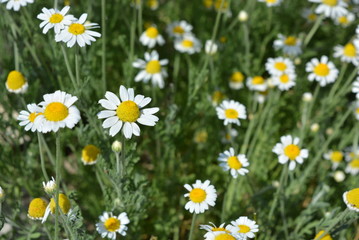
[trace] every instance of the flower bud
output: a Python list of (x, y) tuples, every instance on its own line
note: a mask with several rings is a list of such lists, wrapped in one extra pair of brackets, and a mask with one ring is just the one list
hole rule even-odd
[(335, 181), (339, 183), (339, 182), (343, 182), (345, 180), (345, 176), (346, 177), (344, 172), (342, 171), (335, 171), (333, 176), (335, 180)]
[(305, 92), (302, 97), (302, 100), (305, 102), (311, 102), (313, 99), (313, 95), (309, 92)]
[(205, 50), (206, 54), (211, 55), (212, 55), (216, 54), (218, 49), (218, 45), (214, 42), (211, 40), (207, 40), (205, 44)]
[(116, 140), (116, 142), (115, 140), (112, 144), (112, 151), (116, 153), (120, 153), (122, 150), (122, 144), (121, 142)]
[(317, 123), (313, 123), (310, 128), (313, 133), (319, 132), (317, 131), (320, 129), (320, 125)]
[(238, 20), (241, 22), (246, 22), (248, 19), (248, 13), (246, 11), (242, 10), (241, 10), (238, 15)]
[(45, 183), (46, 182), (43, 182), (43, 186), (44, 190), (47, 194), (52, 195), (55, 193), (56, 189), (56, 183), (54, 178), (52, 176), (51, 180)]

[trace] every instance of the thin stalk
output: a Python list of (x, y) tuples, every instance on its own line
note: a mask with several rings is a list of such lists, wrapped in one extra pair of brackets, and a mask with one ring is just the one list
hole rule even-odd
[(316, 240), (320, 240), (327, 234), (340, 222), (350, 213), (350, 211), (347, 207), (346, 210), (345, 210), (342, 212), (341, 213), (332, 224), (327, 227), (321, 235), (316, 238)]
[(43, 146), (44, 146), (47, 153), (48, 157), (49, 158), (51, 163), (53, 164), (51, 165), (55, 165), (55, 160), (53, 154), (52, 154), (50, 149), (45, 140), (43, 135), (41, 133), (40, 136)]
[(338, 78), (335, 82), (329, 93), (328, 98), (328, 99), (332, 99), (338, 87), (339, 87), (345, 73), (347, 69), (348, 65), (348, 63), (344, 63), (341, 67), (340, 72), (340, 74)]
[(121, 175), (121, 163), (120, 154), (118, 152), (114, 152), (116, 157), (116, 171), (117, 175)]
[(138, 12), (138, 31), (139, 37), (142, 33), (142, 26), (143, 28), (142, 23), (142, 0), (141, 0), (139, 5)]
[(61, 177), (60, 172), (60, 157), (61, 151), (60, 138), (60, 134), (61, 133), (57, 132), (56, 137), (56, 162), (55, 166), (56, 176), (56, 182), (57, 186), (55, 195), (54, 197), (56, 205), (55, 218), (55, 234), (54, 239), (57, 240), (59, 239), (59, 210), (60, 212), (59, 203), (59, 193)]
[(304, 40), (304, 42), (303, 46), (306, 47), (309, 43), (312, 38), (318, 29), (323, 20), (325, 16), (322, 13), (322, 15), (318, 17), (315, 23), (310, 31)]
[(274, 200), (271, 206), (268, 219), (271, 221), (273, 216), (275, 208), (277, 207), (278, 200), (282, 193), (284, 188), (285, 179), (287, 178), (288, 174), (288, 166), (286, 165), (284, 165), (282, 171), (280, 179), (279, 186), (276, 192)]
[(76, 78), (76, 82), (79, 88), (81, 86), (80, 77), (79, 61), (79, 49), (80, 48), (76, 47), (75, 60), (75, 70)]
[(58, 7), (58, 0), (54, 0), (54, 9), (57, 9)]
[(356, 121), (355, 127), (355, 131), (353, 143), (353, 152), (355, 152), (355, 154), (358, 148), (359, 132), (359, 125)]
[(122, 145), (121, 156), (121, 160), (120, 162), (122, 171), (121, 172), (121, 176), (120, 174), (121, 178), (122, 178), (125, 172), (124, 170), (126, 169), (124, 169), (125, 165), (125, 159), (126, 161), (125, 156), (126, 152), (124, 151), (126, 151), (125, 146), (125, 138), (123, 135), (122, 140)]
[(192, 240), (193, 238), (193, 234), (196, 220), (197, 214), (195, 213), (193, 213), (192, 221), (190, 231), (188, 240)]
[(250, 68), (250, 47), (249, 30), (248, 24), (247, 22), (243, 24), (243, 33), (244, 37), (245, 55), (245, 59), (246, 59), (245, 63), (246, 73), (249, 75), (251, 73)]
[(14, 55), (15, 65), (15, 69), (16, 71), (20, 71), (19, 60), (19, 52), (18, 47), (16, 42), (14, 42)]
[(46, 181), (46, 182), (50, 180), (49, 179), (48, 175), (46, 171), (44, 159), (43, 152), (43, 148), (41, 139), (40, 135), (42, 134), (39, 132), (37, 132), (38, 141), (39, 145), (39, 149), (41, 165), (42, 172), (44, 177)]
[(102, 31), (102, 78), (103, 90), (105, 93), (106, 89), (107, 82), (106, 77), (106, 0), (101, 0), (101, 5), (102, 25), (101, 23)]
[(70, 66), (67, 54), (65, 49), (63, 45), (64, 44), (61, 44), (61, 48), (64, 58), (66, 67), (70, 78), (75, 90), (78, 89), (78, 86), (77, 86), (75, 78)]

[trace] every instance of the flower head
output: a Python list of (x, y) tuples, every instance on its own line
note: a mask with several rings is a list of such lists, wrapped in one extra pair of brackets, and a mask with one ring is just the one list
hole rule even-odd
[(340, 59), (343, 62), (351, 63), (356, 66), (358, 66), (359, 64), (359, 40), (354, 40), (356, 41), (350, 42), (348, 43), (344, 46), (339, 45), (334, 47), (334, 52), (333, 56)]
[(348, 10), (346, 9), (347, 5), (343, 0), (309, 0), (309, 2), (320, 3), (316, 8), (315, 11), (315, 13), (320, 14), (318, 15), (322, 14), (327, 17), (330, 17), (334, 19), (337, 17), (347, 14)]
[(230, 231), (225, 228), (225, 223), (223, 223), (219, 226), (218, 227), (214, 224), (210, 222), (210, 225), (200, 225), (200, 229), (206, 230), (207, 232), (204, 236), (206, 240), (209, 239), (210, 239), (211, 235), (214, 235), (215, 232), (221, 232), (230, 233)]
[(301, 47), (302, 43), (300, 39), (294, 36), (285, 36), (281, 34), (279, 34), (277, 40), (275, 40), (273, 45), (276, 50), (282, 50), (284, 54), (291, 56), (297, 56), (301, 54), (303, 52), (302, 51)]
[(28, 83), (26, 79), (22, 73), (18, 71), (14, 70), (9, 73), (5, 84), (6, 87), (9, 92), (18, 93), (25, 93), (28, 87)]
[(45, 34), (52, 28), (54, 28), (55, 34), (59, 34), (61, 30), (65, 28), (65, 26), (69, 26), (75, 19), (72, 15), (66, 15), (70, 8), (69, 6), (66, 6), (60, 11), (56, 9), (52, 9), (42, 8), (42, 13), (38, 14), (37, 17), (38, 19), (42, 20), (41, 25), (40, 23), (40, 28), (43, 28), (43, 33)]
[(338, 166), (343, 160), (344, 156), (343, 152), (339, 151), (332, 151), (332, 150), (328, 152), (329, 153), (324, 154), (324, 158), (331, 161), (333, 165), (332, 168), (333, 169), (335, 170)]
[(35, 220), (42, 220), (45, 214), (47, 203), (46, 201), (40, 198), (34, 198), (30, 203), (29, 205), (28, 212), (27, 216), (32, 219)]
[(277, 76), (273, 76), (272, 78), (273, 80), (273, 84), (278, 87), (281, 91), (286, 91), (295, 86), (296, 82), (295, 83), (296, 78), (296, 74), (294, 73), (284, 73), (282, 74)]
[(311, 61), (306, 64), (306, 72), (308, 72), (309, 73), (308, 78), (309, 81), (315, 81), (319, 82), (322, 87), (327, 85), (327, 84), (335, 82), (338, 76), (339, 72), (335, 65), (330, 61), (329, 60), (327, 56), (323, 56), (319, 59), (315, 58), (311, 59)]
[(55, 193), (57, 187), (55, 179), (52, 177), (48, 182), (44, 182), (42, 183), (43, 185), (44, 190), (47, 194), (52, 195)]
[(201, 51), (201, 45), (200, 41), (193, 35), (191, 34), (187, 34), (180, 38), (176, 39), (175, 44), (175, 49), (180, 52), (183, 53), (193, 54)]
[(224, 125), (226, 125), (230, 123), (234, 123), (235, 124), (240, 125), (240, 123), (239, 119), (245, 119), (247, 118), (245, 106), (233, 100), (227, 101), (229, 100), (224, 100), (220, 105), (220, 106), (216, 108), (217, 115), (219, 119), (224, 120)]
[(113, 215), (112, 212), (105, 212), (98, 218), (100, 218), (100, 222), (96, 224), (96, 228), (98, 232), (101, 236), (103, 238), (107, 237), (109, 239), (116, 239), (116, 233), (121, 234), (119, 235), (125, 236), (128, 228), (127, 225), (130, 221), (128, 218), (127, 213), (123, 212), (116, 216)]
[(172, 37), (178, 38), (182, 38), (184, 35), (189, 34), (190, 34), (193, 28), (190, 24), (183, 20), (181, 21), (177, 21), (172, 23), (168, 25), (167, 30), (168, 34)]
[(36, 104), (32, 103), (34, 104), (28, 104), (27, 106), (27, 110), (22, 110), (17, 118), (20, 122), (19, 125), (21, 126), (25, 126), (25, 131), (29, 131), (30, 130), (33, 132), (37, 131), (41, 132), (42, 126), (41, 121), (34, 121), (38, 118), (37, 117), (43, 114), (43, 109)]
[(279, 76), (283, 74), (293, 73), (295, 68), (293, 62), (288, 58), (279, 57), (275, 58), (268, 58), (266, 63), (265, 66), (266, 70), (273, 76)]
[(354, 188), (356, 189), (353, 189), (344, 193), (343, 195), (343, 199), (349, 209), (354, 211), (359, 212), (359, 188)]
[(214, 55), (216, 54), (218, 50), (218, 46), (215, 42), (211, 40), (207, 40), (205, 44), (205, 53), (209, 55)]
[(90, 144), (84, 147), (82, 151), (82, 155), (81, 159), (83, 163), (83, 164), (87, 165), (91, 165), (95, 164), (97, 160), (100, 153), (100, 149), (94, 145)]
[(141, 42), (143, 46), (147, 46), (150, 48), (152, 48), (156, 46), (156, 44), (161, 45), (162, 45), (166, 42), (165, 41), (161, 34), (160, 36), (158, 29), (154, 26), (152, 26), (148, 28), (141, 34), (140, 38), (140, 42)]
[(272, 7), (280, 5), (280, 2), (281, 4), (282, 0), (259, 0), (257, 1), (266, 3), (267, 7)]
[(262, 91), (260, 92), (266, 91), (268, 86), (266, 80), (261, 76), (256, 76), (252, 77), (248, 77), (246, 83), (247, 86), (250, 90), (255, 91)]
[(197, 214), (202, 213), (208, 210), (209, 206), (214, 206), (217, 197), (216, 190), (213, 185), (210, 185), (210, 181), (208, 180), (202, 183), (200, 180), (196, 180), (196, 183), (192, 185), (186, 184), (183, 186), (190, 192), (183, 195), (186, 197), (189, 197), (189, 202), (185, 205), (185, 209), (190, 211), (188, 212), (192, 213), (194, 212)]
[[(71, 205), (70, 201), (66, 195), (62, 193), (61, 192), (58, 196), (58, 206), (60, 210), (63, 214), (69, 214), (71, 210)], [(43, 216), (42, 223), (43, 223), (46, 221), (50, 213), (53, 214), (57, 213), (56, 212), (56, 203), (54, 197), (50, 199), (50, 203), (47, 205), (44, 217)]]
[(20, 7), (24, 7), (25, 6), (29, 3), (33, 3), (35, 1), (33, 0), (0, 0), (1, 3), (6, 3), (7, 1), (6, 8), (6, 9), (10, 10), (13, 9), (15, 11), (19, 11), (20, 9)]
[(249, 217), (241, 216), (236, 220), (231, 222), (231, 225), (228, 226), (228, 229), (232, 234), (240, 239), (253, 238), (255, 237), (255, 233), (259, 231), (258, 225), (257, 225), (255, 221), (248, 218)]
[(348, 11), (346, 14), (339, 16), (334, 19), (334, 23), (337, 25), (339, 25), (345, 28), (346, 27), (350, 25), (351, 23), (355, 21), (355, 14), (352, 13)]
[(230, 150), (223, 151), (225, 152), (219, 154), (218, 161), (220, 162), (220, 166), (222, 167), (224, 171), (230, 171), (231, 175), (235, 178), (237, 178), (239, 174), (240, 175), (244, 175), (248, 173), (249, 172), (247, 168), (245, 168), (249, 166), (248, 160), (244, 154), (240, 154), (236, 155), (233, 148), (228, 149)]
[(229, 80), (229, 87), (236, 90), (239, 89), (243, 88), (244, 76), (241, 72), (237, 71), (235, 72), (233, 72)]

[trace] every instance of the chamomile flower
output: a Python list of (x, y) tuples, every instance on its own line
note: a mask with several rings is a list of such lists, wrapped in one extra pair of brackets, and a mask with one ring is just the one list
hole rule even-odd
[(277, 58), (268, 58), (266, 63), (265, 66), (266, 69), (269, 73), (270, 74), (274, 76), (278, 76), (283, 74), (286, 73), (290, 73), (294, 72), (294, 66), (293, 62), (289, 59), (287, 58), (279, 57)]
[(94, 145), (90, 144), (84, 147), (82, 151), (82, 155), (81, 159), (84, 165), (91, 165), (95, 164), (97, 160), (100, 153), (100, 149)]
[(349, 209), (354, 211), (359, 212), (359, 188), (354, 188), (356, 189), (353, 189), (344, 193), (343, 195), (343, 199)]
[(220, 166), (222, 167), (224, 171), (230, 171), (231, 175), (235, 178), (237, 178), (239, 174), (240, 175), (246, 175), (249, 171), (246, 167), (250, 166), (249, 165), (248, 161), (245, 155), (244, 154), (240, 154), (236, 155), (233, 148), (228, 149), (230, 150), (223, 151), (225, 152), (219, 154), (218, 161), (220, 162)]
[(152, 11), (153, 9), (153, 11), (158, 9), (159, 5), (159, 1), (157, 0), (147, 0), (146, 2), (146, 6), (150, 8)]
[(23, 7), (27, 5), (28, 3), (32, 3), (35, 1), (33, 0), (0, 0), (1, 3), (6, 3), (7, 1), (6, 8), (6, 9), (10, 10), (13, 9), (15, 11), (19, 11), (21, 7)]
[(42, 220), (44, 217), (47, 205), (47, 202), (41, 198), (34, 198), (30, 203), (29, 205), (28, 212), (27, 216), (31, 219), (36, 220)]
[(106, 92), (105, 97), (107, 98), (99, 100), (99, 102), (106, 110), (102, 111), (97, 115), (99, 119), (106, 119), (102, 124), (103, 128), (110, 128), (109, 132), (110, 136), (114, 136), (122, 129), (124, 136), (128, 139), (132, 137), (132, 134), (136, 136), (140, 136), (140, 129), (136, 122), (148, 126), (154, 126), (158, 120), (158, 117), (153, 115), (159, 111), (159, 108), (156, 107), (152, 108), (143, 108), (151, 102), (151, 98), (140, 95), (135, 96), (133, 88), (126, 89), (125, 87), (121, 85), (119, 90), (120, 100), (113, 92)]
[(294, 36), (285, 36), (281, 34), (279, 34), (277, 38), (274, 42), (273, 47), (277, 50), (282, 50), (284, 54), (291, 56), (297, 56), (301, 54), (302, 53), (301, 44), (302, 46), (302, 41), (298, 38)]
[(238, 131), (236, 130), (237, 129), (231, 128), (229, 132), (227, 131), (223, 131), (221, 135), (222, 135), (221, 142), (224, 144), (231, 143), (238, 135)]
[(164, 88), (165, 84), (164, 85), (164, 80), (168, 75), (166, 70), (163, 66), (167, 65), (168, 64), (168, 60), (167, 59), (159, 60), (159, 56), (157, 52), (155, 50), (150, 53), (145, 53), (144, 58), (145, 56), (145, 60), (139, 59), (138, 59), (133, 63), (133, 67), (141, 69), (141, 71), (137, 74), (135, 78), (135, 82), (137, 82), (142, 81), (146, 83), (150, 80), (152, 81), (152, 85), (154, 86), (158, 86), (160, 88)]
[(213, 106), (215, 106), (215, 107), (219, 105), (226, 97), (222, 91), (216, 90), (216, 92), (215, 90), (210, 98), (211, 101)]
[[(61, 192), (58, 196), (58, 206), (61, 212), (66, 215), (69, 214), (70, 214), (71, 209), (71, 205), (70, 201), (66, 195), (62, 193)], [(43, 216), (42, 223), (43, 223), (46, 221), (50, 213), (53, 214), (55, 214), (56, 210), (56, 206), (55, 199), (53, 198), (51, 198), (50, 203), (47, 205), (44, 217)]]
[(282, 0), (258, 0), (258, 2), (262, 2), (266, 3), (267, 7), (272, 7), (280, 5), (280, 2), (281, 4)]
[(44, 191), (48, 194), (50, 195), (54, 194), (57, 186), (56, 183), (55, 179), (53, 177), (47, 182), (42, 182)]
[(351, 63), (358, 67), (359, 63), (359, 51), (358, 40), (353, 42), (348, 43), (344, 46), (338, 45), (334, 47), (334, 52), (333, 56), (336, 58), (341, 58), (339, 59), (343, 62)]
[(190, 201), (186, 203), (185, 208), (187, 210), (191, 213), (195, 212), (197, 214), (202, 213), (208, 210), (209, 206), (215, 206), (216, 199), (217, 197), (216, 190), (213, 185), (210, 185), (210, 181), (208, 180), (202, 183), (199, 179), (195, 181), (197, 182), (192, 185), (186, 184), (183, 186), (190, 192), (185, 194), (184, 193), (184, 197), (189, 197)]
[(340, 16), (339, 16), (334, 19), (334, 23), (337, 25), (339, 25), (343, 27), (347, 27), (348, 26), (354, 21), (355, 21), (355, 14), (351, 13), (352, 12), (347, 12), (347, 14)]
[(309, 81), (315, 81), (319, 82), (320, 86), (325, 86), (330, 83), (334, 82), (337, 78), (339, 73), (339, 71), (331, 61), (330, 62), (327, 56), (323, 56), (319, 59), (315, 58), (311, 59), (311, 61), (306, 64), (306, 72), (308, 72), (309, 73), (308, 78)]
[(225, 229), (225, 223), (223, 223), (218, 227), (214, 224), (211, 222), (210, 221), (210, 225), (200, 225), (200, 229), (206, 230), (207, 232), (204, 236), (205, 239), (207, 239), (211, 236), (209, 235), (213, 235), (214, 232), (223, 232), (230, 233), (230, 231)]
[(160, 36), (158, 29), (154, 26), (152, 26), (148, 28), (141, 34), (140, 38), (140, 42), (141, 42), (143, 46), (147, 46), (150, 48), (152, 48), (156, 46), (156, 44), (161, 45), (162, 45), (166, 42), (165, 41), (161, 34)]
[(300, 164), (302, 164), (304, 159), (309, 157), (308, 156), (308, 150), (306, 149), (300, 149), (299, 145), (299, 138), (295, 137), (294, 139), (291, 135), (281, 136), (281, 143), (277, 143), (273, 149), (272, 151), (278, 155), (279, 163), (284, 164), (288, 162), (290, 159), (289, 170), (294, 170), (296, 166), (296, 162)]
[(352, 92), (356, 94), (356, 98), (359, 99), (359, 77), (357, 77), (355, 81), (353, 83), (352, 88)]
[(181, 21), (177, 21), (172, 23), (167, 26), (167, 30), (168, 34), (172, 37), (178, 38), (182, 38), (184, 35), (189, 34), (190, 34), (193, 28), (190, 24), (183, 20)]
[(61, 42), (61, 41), (67, 44), (67, 47), (72, 47), (77, 43), (80, 47), (84, 47), (86, 45), (91, 45), (91, 42), (95, 42), (96, 41), (95, 37), (101, 37), (101, 34), (97, 32), (90, 30), (91, 29), (100, 27), (95, 23), (86, 23), (87, 14), (85, 13), (80, 16), (79, 20), (75, 21), (74, 21), (69, 25), (67, 26), (57, 34), (55, 36), (55, 41), (57, 42)]
[(24, 126), (25, 131), (29, 131), (30, 130), (33, 132), (37, 131), (41, 131), (41, 127), (42, 127), (40, 122), (36, 122), (36, 124), (35, 125), (35, 121), (38, 116), (43, 114), (43, 109), (36, 104), (32, 103), (34, 104), (28, 104), (27, 106), (27, 110), (22, 110), (17, 118), (20, 122), (19, 124), (20, 126)]
[(324, 16), (333, 18), (333, 19), (339, 16), (341, 16), (347, 14), (348, 10), (346, 9), (347, 5), (343, 0), (309, 0), (309, 2), (320, 3), (316, 8), (315, 11), (318, 14), (324, 14)]
[(25, 93), (28, 87), (28, 83), (26, 79), (22, 73), (18, 71), (14, 70), (8, 74), (8, 76), (5, 85), (8, 91), (14, 93)]
[(243, 240), (243, 238), (240, 238), (235, 236), (231, 233), (220, 231), (216, 231), (214, 232), (210, 232), (206, 238), (204, 239), (207, 240)]
[(195, 53), (200, 52), (201, 48), (201, 44), (200, 42), (194, 35), (190, 34), (186, 34), (180, 39), (176, 39), (175, 44), (175, 46), (174, 44), (176, 50), (182, 53), (194, 54)]
[(277, 76), (273, 76), (272, 78), (273, 80), (273, 84), (278, 87), (281, 91), (286, 91), (295, 86), (295, 82), (296, 76), (294, 73), (284, 73), (282, 74)]
[(318, 232), (315, 237), (314, 240), (316, 240), (320, 238), (322, 240), (333, 240), (331, 236), (328, 234), (324, 234), (325, 232), (326, 231), (322, 230)]
[(232, 234), (240, 239), (254, 238), (255, 237), (255, 233), (259, 231), (259, 227), (254, 220), (249, 219), (248, 217), (242, 216), (236, 220), (231, 222), (231, 225), (228, 226), (228, 229)]
[(55, 34), (57, 34), (63, 29), (67, 26), (71, 24), (75, 19), (72, 15), (66, 15), (70, 9), (70, 6), (66, 6), (60, 11), (56, 9), (52, 9), (42, 8), (42, 13), (38, 14), (37, 17), (38, 19), (42, 20), (41, 25), (40, 23), (40, 28), (43, 28), (43, 33), (45, 34), (52, 28), (54, 28)]
[(252, 77), (248, 77), (246, 83), (247, 86), (250, 90), (255, 91), (265, 91), (267, 88), (268, 87), (266, 82), (264, 78), (261, 76), (256, 76)]
[(332, 169), (335, 170), (343, 160), (344, 156), (343, 152), (339, 151), (332, 151), (332, 150), (327, 153), (324, 154), (324, 158), (327, 160), (330, 160), (332, 163)]
[(354, 113), (357, 120), (359, 120), (359, 101), (357, 100), (354, 104), (355, 110), (354, 108)]
[(346, 165), (345, 172), (348, 173), (349, 173), (354, 176), (358, 174), (359, 172), (359, 157), (357, 156), (353, 158), (348, 160), (347, 167)]
[(80, 113), (76, 106), (72, 105), (78, 100), (78, 98), (67, 93), (59, 90), (51, 94), (45, 94), (43, 97), (45, 100), (38, 104), (43, 107), (43, 114), (41, 114), (36, 117), (35, 124), (41, 124), (41, 130), (43, 133), (52, 132), (50, 131), (57, 132), (61, 128), (67, 127), (71, 129), (78, 123), (81, 118)]
[(123, 236), (126, 236), (126, 232), (128, 228), (127, 226), (130, 222), (126, 212), (121, 212), (118, 216), (114, 216), (112, 212), (105, 212), (99, 217), (100, 221), (100, 222), (96, 224), (96, 229), (101, 236), (103, 238), (107, 237), (109, 239), (116, 239), (116, 235), (117, 233)]
[(318, 17), (314, 12), (313, 10), (309, 8), (305, 8), (302, 13), (302, 17), (306, 19), (308, 22), (312, 23), (316, 21)]
[(232, 74), (229, 80), (229, 86), (232, 90), (233, 89), (237, 90), (243, 88), (244, 76), (241, 72), (237, 71), (233, 73)]
[(245, 119), (247, 118), (245, 106), (233, 100), (224, 100), (220, 105), (220, 106), (216, 108), (217, 115), (219, 119), (224, 120), (224, 125), (231, 124), (231, 123), (235, 124), (240, 125), (240, 123), (239, 119)]

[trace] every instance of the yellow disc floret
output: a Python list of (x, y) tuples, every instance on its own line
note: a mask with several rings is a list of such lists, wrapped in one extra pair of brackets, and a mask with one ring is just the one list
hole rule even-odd
[(234, 240), (237, 238), (235, 238), (231, 235), (227, 233), (222, 233), (224, 234), (220, 234), (215, 237), (215, 240)]
[(237, 157), (238, 156), (232, 156), (228, 158), (227, 161), (228, 166), (232, 169), (238, 170), (242, 168), (242, 164)]
[(286, 74), (284, 74), (280, 76), (279, 79), (281, 83), (288, 83), (290, 79), (288, 75)]
[(109, 218), (104, 222), (104, 226), (108, 231), (113, 232), (117, 231), (120, 227), (121, 223), (117, 218), (111, 217)]
[(207, 194), (206, 193), (203, 189), (197, 188), (195, 188), (191, 190), (189, 197), (191, 201), (195, 203), (199, 203), (203, 202), (206, 198)]
[(275, 68), (280, 71), (285, 71), (287, 69), (287, 65), (283, 62), (276, 62), (274, 66), (274, 68)]
[(314, 69), (314, 73), (319, 76), (322, 76), (323, 77), (328, 75), (330, 71), (330, 70), (327, 64), (321, 63), (319, 63)]
[(30, 122), (34, 122), (37, 116), (44, 114), (40, 112), (41, 113), (37, 113), (33, 112), (32, 114), (31, 112), (28, 118), (28, 119)]
[(176, 26), (173, 28), (173, 32), (177, 34), (182, 34), (186, 31), (180, 26)]
[(64, 18), (62, 14), (58, 13), (53, 14), (50, 18), (49, 21), (49, 22), (54, 24), (59, 23), (64, 19), (62, 18)]
[(240, 72), (234, 72), (231, 77), (230, 80), (232, 82), (238, 83), (242, 83), (244, 80), (244, 75)]
[(152, 60), (148, 62), (146, 66), (146, 72), (150, 74), (153, 74), (160, 73), (161, 69), (161, 66), (159, 61), (157, 60)]
[(98, 156), (100, 152), (100, 149), (95, 146), (91, 144), (88, 145), (83, 148), (82, 153), (82, 159), (85, 163), (90, 164), (96, 162)]
[(186, 39), (182, 41), (182, 46), (186, 48), (192, 48), (194, 45), (193, 41)]
[(326, 231), (322, 230), (319, 232), (318, 233), (315, 237), (314, 240), (319, 239), (320, 236), (321, 238), (321, 240), (332, 240), (331, 236), (328, 234), (326, 234), (322, 236), (322, 234)]
[(238, 225), (239, 229), (238, 233), (248, 233), (250, 230), (250, 228), (246, 225)]
[(285, 45), (291, 46), (295, 46), (297, 42), (297, 39), (293, 36), (288, 36), (285, 40), (285, 42), (284, 40)]
[(338, 4), (338, 0), (322, 0), (323, 3), (332, 7), (336, 6)]
[[(71, 207), (71, 203), (70, 202), (66, 195), (65, 195), (61, 193), (59, 195), (59, 199), (58, 204), (59, 202), (59, 207), (64, 214), (67, 214), (69, 211)], [(56, 204), (54, 198), (51, 198), (50, 203), (50, 209), (53, 214), (56, 212)]]
[(80, 35), (84, 33), (86, 29), (85, 26), (79, 23), (73, 23), (69, 26), (68, 31), (74, 35)]
[(343, 159), (343, 153), (339, 151), (333, 151), (330, 156), (330, 159), (334, 162), (341, 162)]
[(287, 146), (284, 149), (284, 154), (291, 160), (295, 160), (300, 154), (300, 149), (297, 145), (291, 144)]
[(346, 193), (346, 199), (349, 204), (354, 207), (358, 209), (359, 209), (359, 188), (354, 188), (356, 189), (351, 190)]
[(35, 198), (30, 202), (28, 210), (28, 217), (32, 218), (33, 219), (42, 219), (45, 213), (47, 206), (47, 202), (44, 200), (40, 198)]
[(135, 102), (129, 100), (123, 102), (118, 106), (116, 111), (117, 115), (121, 121), (126, 122), (135, 122), (140, 116), (140, 110), (138, 106)]
[(18, 90), (22, 88), (26, 83), (26, 79), (25, 78), (21, 72), (15, 70), (10, 72), (7, 78), (6, 84), (9, 89), (12, 90)]
[(233, 109), (227, 109), (226, 108), (225, 113), (226, 118), (231, 119), (237, 119), (239, 115), (237, 110)]
[(348, 57), (355, 57), (357, 55), (357, 51), (354, 45), (355, 44), (349, 43), (345, 45), (343, 50), (343, 54)]
[(351, 168), (359, 168), (359, 159), (353, 159), (349, 164)]
[(157, 37), (159, 33), (157, 29), (158, 28), (153, 27), (149, 27), (146, 31), (146, 35), (150, 38), (155, 38)]
[(69, 110), (68, 109), (63, 103), (57, 102), (53, 102), (49, 104), (48, 104), (45, 109), (44, 111), (44, 115), (47, 120), (51, 121), (55, 121), (55, 122), (64, 120), (69, 114)]
[(260, 76), (256, 76), (252, 78), (252, 83), (253, 85), (257, 85), (264, 84), (264, 78)]

